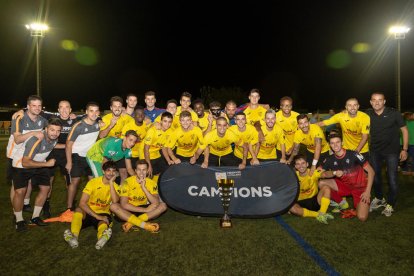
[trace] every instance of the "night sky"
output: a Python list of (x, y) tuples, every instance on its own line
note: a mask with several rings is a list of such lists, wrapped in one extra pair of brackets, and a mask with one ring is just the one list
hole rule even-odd
[[(414, 16), (414, 1), (383, 0), (369, 1), (352, 0), (334, 1), (243, 1), (189, 1), (151, 1), (63, 0), (47, 1), (29, 0), (9, 1), (1, 0), (0, 21), (1, 56), (0, 61), (1, 105), (23, 104), (28, 95), (35, 93), (34, 43), (24, 25), (36, 19), (41, 14), (51, 28), (43, 40), (42, 51), (42, 94), (46, 108), (53, 110), (60, 99), (68, 99), (76, 109), (83, 108), (88, 100), (98, 101), (106, 110), (112, 95), (124, 96), (130, 92), (136, 93), (143, 105), (143, 93), (148, 90), (156, 91), (160, 102), (179, 96), (184, 91), (189, 91), (196, 97), (200, 95), (200, 87), (240, 87), (247, 94), (252, 87), (262, 89), (262, 102), (276, 107), (281, 97), (287, 95), (294, 98), (294, 109), (321, 110), (343, 107), (347, 97), (358, 97), (362, 108), (369, 107), (369, 95), (375, 91), (385, 92), (389, 106), (395, 106), (396, 60), (396, 41), (387, 32), (388, 27), (395, 22), (410, 24)], [(413, 29), (401, 43), (402, 109), (414, 109), (414, 34)]]

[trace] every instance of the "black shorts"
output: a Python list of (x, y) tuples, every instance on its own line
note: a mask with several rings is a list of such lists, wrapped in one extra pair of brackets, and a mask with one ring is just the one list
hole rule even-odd
[(7, 181), (11, 181), (13, 180), (13, 176), (14, 168), (12, 165), (13, 159), (9, 158), (7, 158), (6, 175), (6, 179)]
[(118, 169), (121, 169), (126, 168), (125, 159), (126, 158), (123, 158), (115, 162), (116, 165)]
[[(88, 214), (86, 214), (82, 222), (82, 229), (86, 228), (90, 226), (94, 226), (95, 229), (97, 229), (99, 224), (101, 221), (96, 219), (96, 218)], [(109, 224), (111, 227), (112, 223), (112, 216), (109, 214), (103, 213), (105, 214), (99, 214), (98, 212), (98, 215), (104, 216), (108, 217)]]
[(49, 168), (34, 168), (30, 169), (20, 168), (14, 168), (13, 178), (14, 190), (24, 188), (28, 186), (29, 180), (31, 180), (32, 185), (35, 185), (50, 186)]
[(274, 161), (278, 161), (278, 159), (274, 158), (270, 158), (272, 159), (258, 159), (260, 163), (261, 162), (267, 162)]
[(312, 211), (318, 211), (320, 208), (320, 206), (317, 200), (317, 195), (314, 196), (314, 197), (298, 201), (296, 202), (303, 208), (305, 208)]
[(49, 173), (50, 177), (53, 177), (55, 175), (57, 167), (58, 168), (59, 168), (62, 175), (66, 174), (66, 167), (65, 169), (66, 163), (66, 154), (64, 149), (53, 149), (47, 158), (47, 160), (54, 159), (56, 160), (55, 165), (54, 167), (49, 168)]
[(168, 165), (164, 157), (160, 156), (162, 157), (160, 157), (156, 159), (151, 160), (152, 170), (153, 170), (152, 174), (155, 175), (163, 173), (169, 166)]
[(237, 158), (231, 153), (220, 157), (210, 153), (209, 158), (209, 166), (238, 166), (241, 162), (241, 160)]
[(82, 157), (77, 154), (72, 154), (72, 169), (69, 176), (74, 177), (89, 176), (93, 176), (92, 172), (86, 160), (86, 157)]
[(190, 159), (193, 157), (186, 157), (179, 155), (176, 154), (176, 157), (181, 160), (182, 164), (184, 162), (190, 162)]
[[(280, 150), (276, 149), (277, 158), (276, 159), (277, 161), (281, 161), (280, 160), (282, 156), (282, 152)], [(286, 161), (287, 160), (288, 160), (290, 156), (290, 154), (288, 155), (289, 154), (285, 154)]]
[[(326, 153), (321, 153), (317, 164), (316, 167), (317, 167), (321, 166), (324, 160), (330, 156), (329, 153), (329, 151), (324, 152)], [(309, 166), (312, 166), (313, 159), (314, 155), (315, 154), (307, 150), (306, 153), (307, 163), (308, 161)]]

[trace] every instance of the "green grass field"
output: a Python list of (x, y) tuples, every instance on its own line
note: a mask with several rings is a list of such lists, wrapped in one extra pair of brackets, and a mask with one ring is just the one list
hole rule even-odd
[[(153, 234), (143, 231), (122, 233), (120, 223), (115, 223), (113, 237), (102, 250), (97, 251), (94, 246), (96, 242), (96, 231), (91, 227), (81, 231), (79, 248), (73, 250), (63, 241), (63, 231), (70, 226), (65, 223), (54, 223), (47, 227), (34, 227), (23, 233), (15, 233), (12, 211), (9, 198), (9, 187), (5, 180), (5, 165), (6, 159), (3, 153), (0, 159), (0, 177), (3, 181), (0, 187), (0, 223), (1, 227), (0, 242), (0, 275), (37, 275), (41, 274), (98, 275), (131, 274), (148, 275), (158, 274), (166, 275), (322, 275), (327, 273), (307, 252), (274, 218), (264, 219), (233, 219), (234, 228), (225, 230), (219, 228), (218, 218), (202, 218), (186, 215), (170, 210), (157, 220), (161, 227), (161, 233)], [(319, 224), (316, 220), (300, 218), (285, 214), (281, 218), (309, 245), (326, 261), (333, 270), (343, 275), (414, 275), (414, 178), (409, 176), (400, 176), (400, 195), (395, 214), (387, 219), (378, 212), (371, 213), (367, 223), (361, 223), (356, 219), (343, 219), (336, 215), (334, 220), (328, 225)], [(61, 176), (57, 176), (52, 197), (52, 211), (54, 215), (65, 209), (65, 185)], [(0, 151), (5, 152), (6, 141), (0, 141)], [(25, 218), (29, 219), (32, 215), (25, 213)]]

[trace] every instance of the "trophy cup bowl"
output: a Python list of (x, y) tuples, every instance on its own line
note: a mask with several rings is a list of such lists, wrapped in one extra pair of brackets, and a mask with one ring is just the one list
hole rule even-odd
[(224, 215), (223, 216), (220, 220), (220, 227), (223, 228), (230, 228), (232, 227), (232, 223), (230, 218), (228, 214), (228, 212), (233, 191), (234, 181), (234, 179), (218, 179), (217, 181), (220, 193), (221, 200), (224, 211)]

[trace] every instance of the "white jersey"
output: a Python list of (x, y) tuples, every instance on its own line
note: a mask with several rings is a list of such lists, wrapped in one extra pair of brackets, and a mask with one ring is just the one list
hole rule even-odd
[(86, 157), (88, 150), (93, 146), (97, 139), (100, 131), (99, 123), (97, 122), (91, 125), (87, 124), (84, 120), (82, 120), (73, 125), (71, 132), (69, 134), (67, 139), (74, 142), (72, 148), (72, 154), (77, 154), (82, 157)]
[[(48, 141), (46, 137), (41, 140), (34, 136), (26, 140), (24, 147), (20, 147), (16, 152), (13, 157), (13, 167), (19, 168), (23, 168), (22, 161), (23, 157), (28, 157), (34, 161), (41, 162), (45, 162), (50, 153), (53, 149), (57, 143), (57, 139), (55, 140)], [(46, 136), (46, 133), (43, 134)]]

